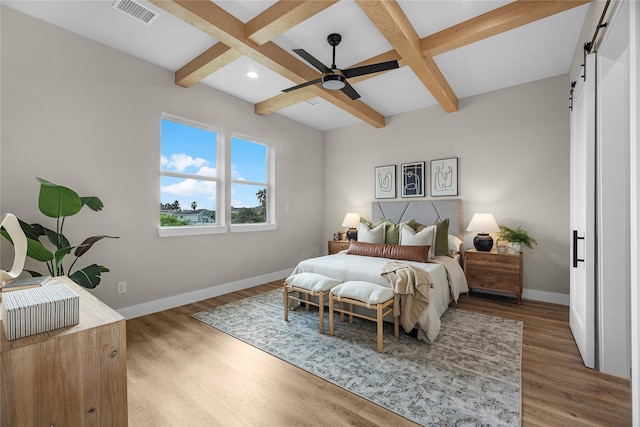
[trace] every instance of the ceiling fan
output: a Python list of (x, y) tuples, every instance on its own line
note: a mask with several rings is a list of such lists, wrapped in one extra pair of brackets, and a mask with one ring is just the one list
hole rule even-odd
[(330, 90), (340, 90), (354, 100), (358, 99), (360, 96), (346, 79), (350, 78), (394, 69), (399, 67), (397, 60), (368, 65), (341, 70), (335, 64), (335, 51), (342, 39), (341, 34), (333, 33), (327, 36), (328, 43), (333, 47), (333, 61), (331, 67), (328, 67), (314, 57), (303, 49), (293, 49), (294, 52), (323, 73), (321, 77), (283, 90), (283, 92), (287, 92), (302, 88), (314, 84), (321, 83), (324, 88)]

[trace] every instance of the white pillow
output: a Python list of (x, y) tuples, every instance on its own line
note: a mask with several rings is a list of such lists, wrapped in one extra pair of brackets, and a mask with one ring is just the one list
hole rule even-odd
[(450, 254), (454, 254), (459, 252), (460, 248), (463, 243), (464, 242), (457, 237), (457, 236), (449, 234), (448, 237), (448, 250)]
[(293, 286), (315, 292), (326, 292), (341, 283), (340, 281), (321, 274), (306, 272), (290, 275), (285, 281), (288, 286), (289, 291), (291, 291)]
[(400, 235), (399, 244), (407, 246), (430, 246), (428, 258), (430, 260), (434, 259), (435, 255), (435, 243), (437, 226), (433, 225), (426, 227), (418, 233), (412, 228), (406, 224), (402, 224), (400, 230)]
[(380, 224), (372, 229), (369, 228), (366, 224), (360, 223), (358, 230), (358, 241), (362, 242), (371, 243), (385, 243), (385, 233), (386, 229), (384, 223)]

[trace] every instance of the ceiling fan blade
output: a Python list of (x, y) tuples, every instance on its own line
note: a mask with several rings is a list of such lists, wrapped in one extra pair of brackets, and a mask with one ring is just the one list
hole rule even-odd
[(323, 73), (328, 73), (332, 71), (321, 62), (314, 57), (303, 49), (293, 49), (293, 51), (305, 60), (316, 68)]
[(380, 72), (389, 70), (399, 68), (398, 61), (396, 60), (385, 62), (357, 67), (349, 69), (342, 70), (342, 72), (346, 78), (350, 78), (368, 74)]
[(345, 86), (340, 90), (348, 96), (353, 100), (360, 98), (360, 96), (350, 84), (346, 81), (345, 82)]
[(282, 90), (282, 92), (289, 92), (298, 89), (315, 84), (319, 83), (323, 80), (321, 78), (317, 78), (319, 79), (312, 80), (295, 86)]

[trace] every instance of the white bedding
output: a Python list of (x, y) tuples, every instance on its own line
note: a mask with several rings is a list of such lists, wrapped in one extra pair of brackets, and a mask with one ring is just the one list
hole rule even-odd
[[(429, 273), (434, 283), (434, 287), (430, 291), (430, 303), (427, 309), (423, 311), (418, 321), (418, 339), (428, 342), (433, 342), (440, 330), (440, 317), (446, 310), (452, 300), (457, 301), (459, 294), (468, 292), (468, 287), (459, 263), (454, 259), (449, 257), (437, 256), (431, 263), (425, 263), (406, 261), (401, 261), (421, 268)], [(358, 280), (374, 283), (388, 287), (392, 287), (381, 274), (382, 265), (395, 260), (390, 259), (346, 254), (346, 252), (339, 253), (305, 260), (299, 263), (292, 274), (307, 272), (319, 273), (341, 281)]]

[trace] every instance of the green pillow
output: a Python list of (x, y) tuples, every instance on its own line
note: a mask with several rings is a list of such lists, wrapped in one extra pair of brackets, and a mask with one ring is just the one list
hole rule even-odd
[(449, 256), (448, 243), (448, 238), (449, 220), (448, 218), (441, 221), (436, 224), (437, 227), (436, 234), (435, 250), (434, 254), (437, 256)]
[(392, 221), (387, 219), (386, 222), (386, 232), (385, 243), (395, 245), (399, 244), (400, 236), (400, 229), (402, 224), (409, 225), (412, 229), (416, 223), (413, 219), (397, 224), (393, 223)]
[(375, 223), (371, 223), (371, 222), (361, 217), (360, 222), (366, 225), (370, 228), (373, 228), (384, 222), (385, 226), (385, 244), (391, 244), (396, 245), (399, 243), (400, 231), (400, 225), (405, 224), (411, 227), (411, 228), (415, 228), (417, 223), (413, 219), (397, 224), (391, 220), (386, 218)]

